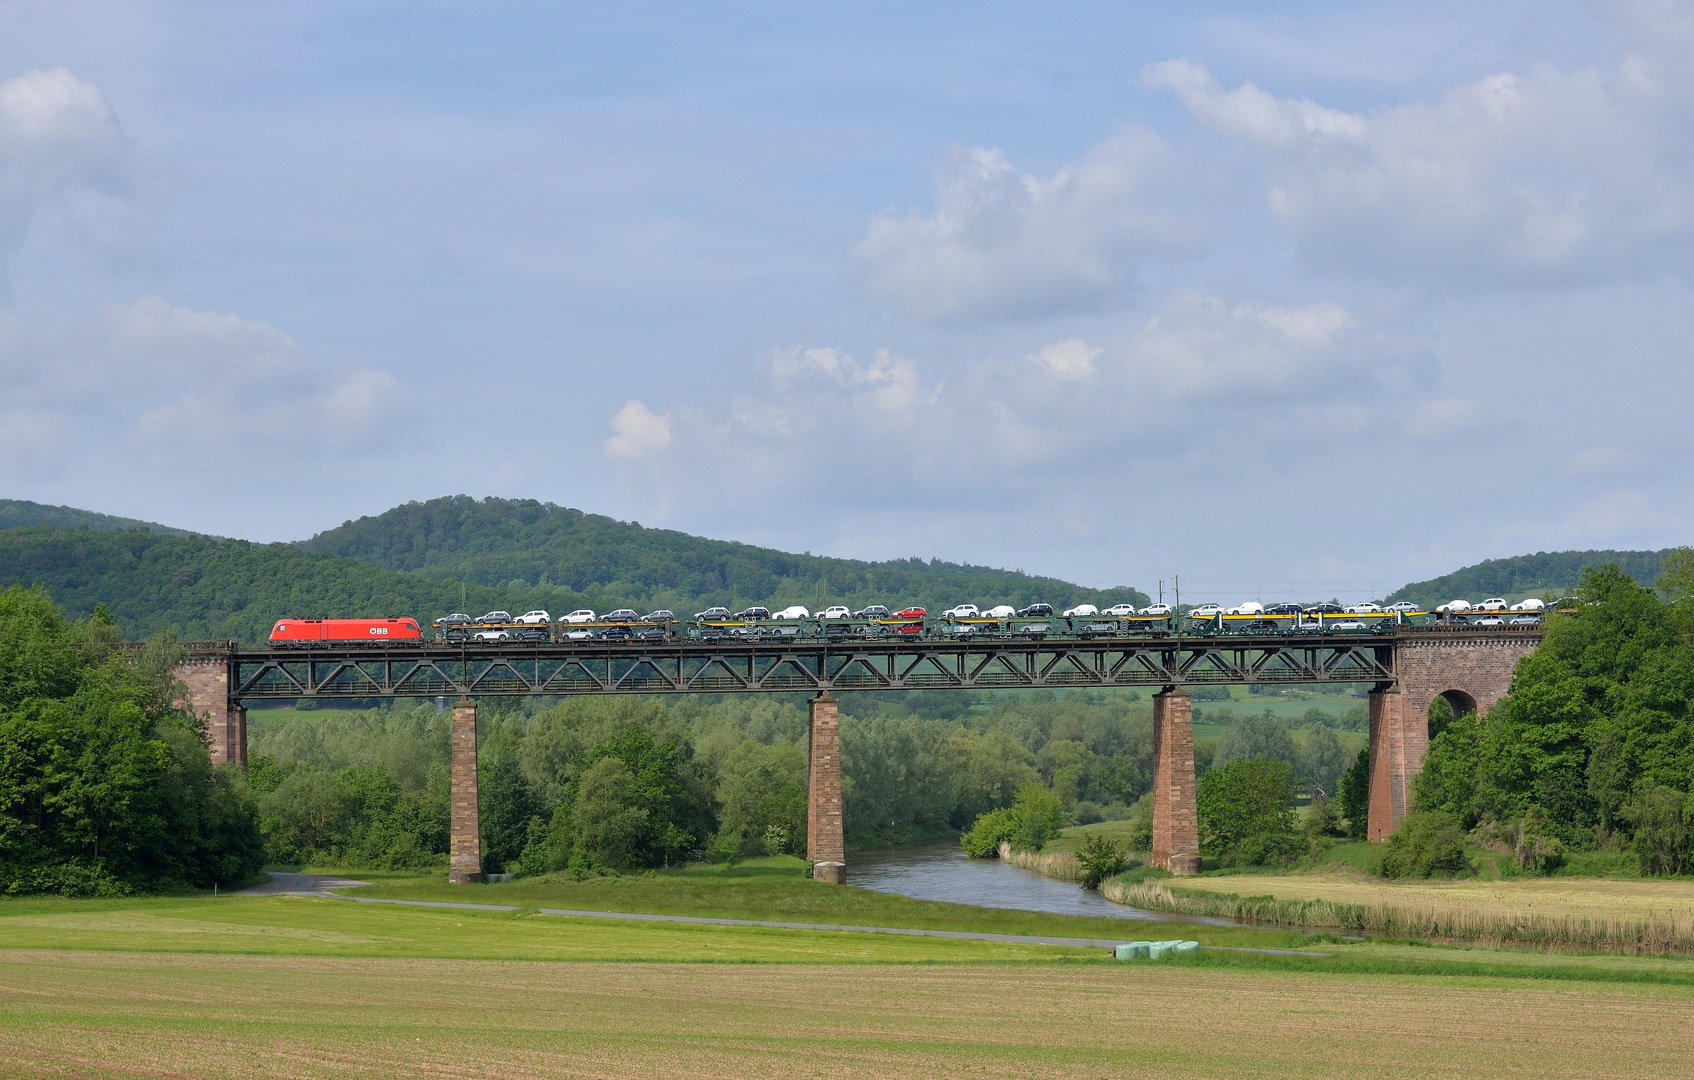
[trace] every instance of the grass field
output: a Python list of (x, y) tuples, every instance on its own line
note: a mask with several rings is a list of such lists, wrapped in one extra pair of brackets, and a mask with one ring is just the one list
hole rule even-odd
[(1321, 873), (1227, 875), (1190, 878), (1179, 882), (1181, 889), (1270, 896), (1299, 900), (1323, 899), (1335, 902), (1403, 907), (1424, 905), (1507, 914), (1631, 919), (1662, 918), (1694, 923), (1694, 879), (1596, 879), (1553, 877), (1516, 878), (1507, 880), (1452, 879), (1385, 879), (1344, 872)]
[(1694, 1069), (1694, 987), (1619, 984), (1117, 964), (765, 965), (578, 963), (9, 950), (0, 966), (0, 1047), (10, 1076), (338, 1077), (347, 1075), (485, 1077), (580, 1076), (1075, 1076), (1126, 1075), (1263, 1077), (1682, 1076)]
[[(783, 859), (604, 881), (537, 881), (453, 888), (432, 880), (385, 874), (367, 893), (525, 906), (517, 913), (381, 905), (296, 896), (193, 896), (84, 901), (50, 898), (0, 900), (0, 1052), (4, 1076), (618, 1076), (1054, 1076), (1155, 1073), (1171, 1076), (1678, 1076), (1694, 1069), (1694, 962), (1628, 956), (1586, 956), (1345, 941), (1284, 930), (1139, 923), (935, 904), (806, 881)], [(1105, 951), (1007, 943), (536, 915), (534, 907), (640, 911), (1124, 939), (1183, 935), (1214, 945), (1300, 949), (1311, 956), (1204, 950), (1191, 961), (1119, 964)]]

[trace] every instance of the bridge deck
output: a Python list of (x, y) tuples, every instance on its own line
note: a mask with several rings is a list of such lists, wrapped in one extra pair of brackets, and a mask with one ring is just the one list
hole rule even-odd
[[(1396, 643), (1431, 632), (1420, 630), (1342, 635), (1286, 634), (979, 641), (877, 639), (843, 642), (808, 640), (688, 642), (657, 644), (539, 644), (368, 646), (278, 650), (227, 650), (231, 700), (318, 698), (425, 697), (447, 695), (557, 695), (952, 688), (997, 689), (1044, 687), (1158, 687), (1181, 684), (1394, 683)], [(1472, 630), (1440, 628), (1441, 636), (1526, 638), (1525, 628)]]

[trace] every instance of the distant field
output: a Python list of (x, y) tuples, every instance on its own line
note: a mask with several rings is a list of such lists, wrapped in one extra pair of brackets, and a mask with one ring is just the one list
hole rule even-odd
[(0, 953), (0, 1046), (9, 1076), (498, 1076), (732, 1077), (855, 1076), (1486, 1077), (1684, 1076), (1694, 1072), (1694, 990), (1689, 987), (1402, 975), (1351, 975), (1159, 965), (1000, 964), (865, 966), (558, 963), (8, 950)]
[(1524, 878), (1505, 880), (1389, 880), (1345, 873), (1310, 873), (1282, 875), (1249, 874), (1191, 878), (1172, 883), (1183, 889), (1305, 900), (1319, 899), (1347, 903), (1401, 907), (1426, 905), (1556, 917), (1571, 916), (1641, 920), (1652, 916), (1694, 921), (1694, 880), (1636, 879)]

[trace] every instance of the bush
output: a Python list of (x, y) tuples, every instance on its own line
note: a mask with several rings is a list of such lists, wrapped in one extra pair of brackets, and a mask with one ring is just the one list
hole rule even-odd
[(1024, 851), (1039, 852), (1047, 842), (1058, 834), (1064, 823), (1064, 810), (1062, 802), (1057, 794), (1038, 783), (1031, 782), (1023, 785), (1018, 791), (1013, 808), (1020, 816), (1018, 832), (1010, 839), (1015, 849)]
[(1639, 859), (1641, 872), (1647, 874), (1677, 874), (1694, 870), (1694, 798), (1668, 786), (1649, 783), (1642, 785), (1623, 812), (1634, 828), (1634, 847)]
[(1120, 845), (1101, 834), (1097, 833), (1089, 835), (1076, 854), (1082, 872), (1079, 880), (1084, 888), (1096, 890), (1105, 879), (1126, 871), (1131, 865), (1127, 853)]
[(1395, 832), (1388, 837), (1383, 855), (1382, 872), (1385, 877), (1427, 877), (1439, 873), (1468, 873), (1472, 868), (1464, 852), (1464, 837), (1457, 818), (1453, 815), (1442, 811), (1427, 811), (1409, 815)]
[(1341, 781), (1339, 800), (1341, 813), (1346, 822), (1346, 835), (1355, 840), (1366, 840), (1368, 821), (1369, 793), (1369, 746), (1361, 750)]
[(978, 816), (971, 829), (961, 836), (961, 846), (970, 857), (995, 858), (1001, 842), (1010, 842), (1016, 850), (1039, 852), (1046, 842), (1058, 834), (1064, 822), (1063, 804), (1055, 793), (1037, 782), (1030, 782), (1019, 787), (1013, 807), (988, 811)]
[(1073, 817), (1077, 824), (1085, 825), (1098, 823), (1104, 820), (1102, 809), (1098, 804), (1085, 800), (1077, 802), (1073, 812)]
[(1022, 825), (1021, 815), (1014, 808), (1001, 808), (981, 814), (970, 829), (961, 836), (961, 846), (967, 855), (976, 858), (997, 858), (1001, 843), (1012, 839)]
[(1566, 849), (1559, 839), (1548, 834), (1549, 824), (1545, 809), (1535, 805), (1527, 812), (1517, 831), (1515, 855), (1520, 867), (1528, 872), (1538, 874), (1551, 874), (1565, 864)]
[(1242, 839), (1225, 851), (1220, 859), (1220, 865), (1226, 867), (1290, 866), (1310, 849), (1310, 841), (1300, 834), (1291, 830), (1256, 834)]

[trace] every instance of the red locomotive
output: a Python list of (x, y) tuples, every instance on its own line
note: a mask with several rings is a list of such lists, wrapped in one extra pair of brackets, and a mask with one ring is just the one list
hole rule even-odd
[(381, 619), (281, 619), (274, 626), (269, 639), (272, 646), (346, 645), (356, 643), (384, 644), (392, 642), (420, 642), (424, 636), (416, 620), (409, 617)]

